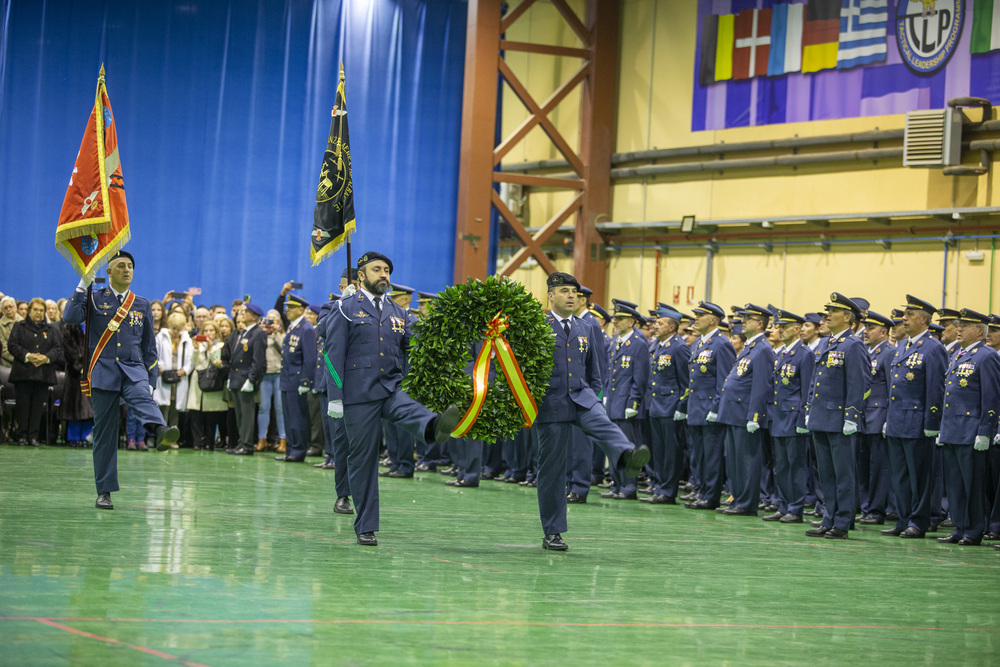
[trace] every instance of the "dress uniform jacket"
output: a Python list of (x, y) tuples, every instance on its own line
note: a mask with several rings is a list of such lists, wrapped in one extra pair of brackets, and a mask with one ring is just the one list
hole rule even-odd
[(718, 422), (733, 426), (745, 427), (747, 422), (754, 421), (762, 427), (767, 427), (767, 407), (773, 391), (774, 353), (765, 337), (762, 335), (745, 345), (736, 358), (735, 364), (731, 369), (724, 381), (719, 405)]
[(869, 361), (862, 342), (847, 328), (838, 334), (829, 336), (820, 346), (816, 355), (808, 408), (809, 429), (813, 431), (842, 432), (845, 421), (853, 421), (860, 429), (863, 425), (864, 395), (867, 389), (870, 372)]
[(710, 411), (718, 414), (723, 385), (735, 361), (736, 352), (726, 336), (717, 330), (706, 343), (697, 339), (689, 364), (688, 422), (688, 426), (701, 426), (708, 423), (707, 416)]
[(232, 346), (227, 344), (223, 349), (223, 363), (229, 367), (229, 386), (234, 391), (240, 391), (246, 380), (250, 380), (256, 390), (263, 378), (266, 370), (266, 356), (267, 334), (256, 324), (251, 327), (240, 332), (236, 332)]
[(889, 401), (889, 391), (892, 361), (895, 354), (895, 348), (886, 341), (884, 341), (868, 351), (871, 367), (871, 377), (869, 387), (869, 393), (865, 401), (865, 417), (863, 433), (873, 435), (881, 435), (885, 424)]
[[(126, 377), (132, 382), (148, 382), (150, 386), (155, 386), (158, 370), (158, 359), (155, 342), (154, 326), (149, 301), (136, 294), (131, 308), (109, 340), (95, 366), (91, 376), (91, 387), (115, 392), (121, 388), (121, 377)], [(98, 342), (119, 308), (118, 300), (110, 286), (92, 290), (92, 300), (88, 330), (88, 349), (87, 368)], [(63, 321), (69, 324), (83, 324), (87, 316), (87, 292), (75, 291), (64, 310)]]
[(327, 387), (330, 400), (343, 400), (345, 405), (368, 402), (388, 398), (399, 386), (403, 377), (403, 363), (411, 335), (406, 311), (390, 299), (383, 297), (383, 306), (380, 318), (373, 303), (361, 291), (337, 302), (337, 308), (328, 317), (326, 352), (343, 385), (328, 382)]
[(539, 407), (537, 422), (575, 421), (577, 417), (577, 406), (586, 411), (600, 402), (598, 395), (602, 390), (601, 382), (600, 359), (601, 348), (592, 341), (592, 328), (577, 318), (572, 319), (569, 337), (551, 312), (548, 316), (556, 346), (552, 371), (548, 389)]
[(649, 417), (672, 417), (676, 411), (686, 412), (688, 387), (690, 379), (689, 363), (691, 351), (683, 339), (675, 334), (665, 341), (660, 341), (653, 353), (650, 372)]
[(774, 437), (791, 437), (796, 435), (796, 428), (805, 429), (806, 405), (815, 365), (813, 351), (799, 340), (789, 347), (785, 347), (775, 361), (773, 397), (773, 404), (770, 413), (770, 434)]
[(982, 342), (978, 342), (956, 355), (948, 370), (946, 378), (944, 406), (939, 439), (941, 443), (971, 446), (977, 436), (986, 436), (991, 442), (997, 430), (998, 416), (1000, 409), (1000, 357)]
[(280, 391), (297, 391), (298, 387), (306, 387), (311, 389), (314, 385), (314, 375), (316, 371), (317, 357), (317, 347), (316, 332), (313, 325), (303, 316), (294, 327), (288, 330), (284, 337), (282, 345), (282, 365), (279, 384)]
[(890, 399), (887, 413), (886, 436), (907, 439), (924, 438), (923, 430), (940, 431), (944, 389), (944, 377), (948, 366), (947, 355), (943, 345), (926, 331), (915, 343), (911, 344), (909, 337), (899, 342), (891, 364)]
[(649, 381), (650, 361), (648, 341), (636, 337), (633, 330), (633, 335), (620, 344), (616, 343), (617, 349), (612, 352), (608, 375), (605, 379), (605, 389), (606, 405), (608, 416), (614, 420), (626, 420), (625, 410), (630, 409), (641, 412)]

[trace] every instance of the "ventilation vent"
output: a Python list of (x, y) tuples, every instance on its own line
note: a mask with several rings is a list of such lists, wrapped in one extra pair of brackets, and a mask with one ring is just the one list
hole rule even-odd
[(941, 167), (959, 164), (961, 153), (961, 141), (962, 113), (955, 109), (911, 111), (906, 114), (904, 146), (904, 166), (913, 167)]

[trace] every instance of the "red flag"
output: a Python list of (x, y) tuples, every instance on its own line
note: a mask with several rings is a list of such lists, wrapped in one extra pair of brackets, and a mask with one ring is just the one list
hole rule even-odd
[(86, 128), (61, 211), (56, 232), (56, 247), (70, 262), (76, 272), (81, 276), (93, 272), (107, 261), (130, 237), (129, 221), (117, 141), (115, 121), (105, 86), (105, 71), (102, 65), (98, 82), (95, 103)]
[(768, 66), (772, 9), (747, 9), (738, 13), (735, 20), (732, 78), (735, 80), (746, 79), (756, 76), (766, 76)]

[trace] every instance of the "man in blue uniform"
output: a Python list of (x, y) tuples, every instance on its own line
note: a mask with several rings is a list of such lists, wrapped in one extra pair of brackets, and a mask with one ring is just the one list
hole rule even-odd
[[(348, 441), (343, 419), (334, 419), (323, 409), (322, 416), (324, 433), (327, 450), (327, 458), (322, 465), (327, 469), (334, 469), (334, 482), (337, 499), (334, 505), (334, 512), (342, 514), (354, 514), (349, 498), (350, 494), (347, 457), (348, 451)], [(326, 397), (329, 403), (329, 386), (334, 382), (329, 372), (325, 352), (325, 344), (328, 322), (327, 317), (337, 309), (338, 300), (331, 300), (323, 305), (319, 310), (318, 324), (316, 328), (319, 352), (318, 366), (314, 387), (320, 390), (322, 397)], [(342, 280), (342, 289), (346, 288), (348, 281)]]
[(368, 252), (360, 257), (357, 264), (360, 287), (356, 293), (343, 297), (329, 316), (330, 320), (327, 330), (326, 350), (331, 366), (332, 384), (328, 382), (329, 405), (328, 412), (331, 417), (344, 419), (349, 442), (348, 462), (349, 482), (356, 509), (355, 529), (359, 545), (377, 546), (375, 533), (379, 528), (378, 471), (378, 454), (382, 420), (399, 425), (416, 438), (425, 441), (446, 442), (461, 416), (457, 406), (451, 405), (439, 416), (414, 400), (400, 388), (403, 374), (402, 359), (408, 347), (411, 334), (405, 310), (386, 296), (393, 265), (387, 257), (377, 252)]
[(159, 409), (152, 398), (152, 390), (159, 373), (153, 321), (149, 301), (132, 293), (129, 288), (134, 274), (134, 259), (128, 252), (120, 251), (109, 260), (106, 271), (109, 277), (109, 286), (94, 290), (89, 289), (93, 280), (92, 274), (83, 278), (65, 308), (63, 318), (66, 324), (84, 324), (88, 338), (88, 372), (94, 414), (93, 449), (94, 471), (98, 497), (95, 506), (100, 509), (113, 509), (110, 494), (119, 490), (117, 475), (117, 451), (120, 400), (124, 400), (146, 428), (155, 433), (157, 450), (163, 451), (178, 440), (179, 434), (177, 427), (167, 427)]
[(304, 316), (308, 303), (304, 298), (294, 295), (287, 295), (284, 305), (289, 326), (284, 336), (282, 346), (282, 358), (279, 384), (288, 437), (286, 453), (274, 458), (286, 462), (304, 462), (308, 447), (309, 429), (307, 396), (314, 384), (313, 379), (316, 366), (316, 335), (314, 327)]
[[(413, 478), (415, 466), (415, 438), (396, 425), (385, 421), (384, 426), (385, 439), (389, 469), (377, 473), (380, 477), (403, 478)], [(399, 284), (394, 282), (391, 286), (390, 298), (404, 309), (407, 326), (411, 326), (418, 319), (409, 310), (414, 288)], [(404, 352), (401, 362), (404, 377), (408, 370), (408, 358)]]
[[(642, 443), (639, 423), (648, 382), (650, 360), (647, 341), (641, 338), (635, 325), (643, 319), (635, 309), (615, 300), (614, 324), (617, 336), (611, 352), (607, 375), (604, 379), (604, 402), (608, 416), (635, 447)], [(632, 477), (622, 478), (617, 467), (611, 467), (612, 487), (601, 497), (637, 500), (636, 478)], [(595, 344), (595, 352), (601, 348)]]
[(761, 428), (767, 428), (767, 407), (773, 391), (774, 365), (774, 352), (765, 336), (771, 314), (768, 308), (748, 303), (742, 311), (743, 327), (746, 342), (724, 382), (719, 405), (718, 423), (726, 425), (725, 446), (726, 467), (733, 499), (728, 507), (716, 509), (722, 514), (744, 516), (756, 516), (761, 487), (760, 483), (763, 461)]
[(931, 523), (932, 506), (934, 441), (940, 430), (944, 388), (944, 377), (948, 366), (947, 355), (942, 344), (927, 332), (936, 307), (925, 301), (907, 294), (907, 302), (903, 314), (905, 337), (899, 341), (891, 364), (890, 397), (885, 432), (887, 439), (892, 483), (899, 519), (894, 527), (882, 530), (882, 534), (907, 538), (923, 538)]
[(229, 344), (223, 348), (222, 355), (223, 363), (229, 367), (229, 385), (234, 406), (238, 433), (238, 446), (226, 451), (231, 454), (250, 456), (254, 455), (257, 430), (255, 392), (259, 387), (266, 370), (266, 346), (267, 334), (257, 325), (264, 311), (256, 304), (246, 303), (239, 308), (245, 328), (238, 333), (231, 350)]
[[(567, 502), (573, 504), (585, 504), (590, 490), (595, 459), (600, 459), (603, 468), (603, 452), (581, 431), (575, 428), (572, 432), (572, 441), (567, 479)], [(607, 359), (607, 342), (601, 322), (591, 309), (590, 298), (592, 290), (585, 286), (580, 286), (574, 316), (582, 322), (590, 326), (593, 334), (591, 339), (599, 350), (600, 359)], [(602, 370), (602, 387), (603, 385), (603, 368)]]
[(831, 333), (816, 353), (806, 425), (812, 435), (816, 453), (819, 483), (822, 488), (825, 511), (819, 527), (806, 531), (806, 536), (846, 539), (853, 522), (856, 502), (855, 443), (859, 427), (863, 422), (864, 394), (867, 389), (870, 365), (863, 344), (852, 332), (852, 327), (862, 311), (852, 300), (835, 291), (826, 307), (826, 324)]
[(694, 311), (694, 329), (701, 336), (692, 343), (694, 348), (689, 363), (689, 393), (686, 413), (680, 410), (674, 415), (680, 420), (686, 420), (693, 458), (692, 467), (698, 475), (697, 499), (684, 505), (690, 509), (707, 510), (718, 508), (725, 478), (724, 445), (726, 427), (717, 421), (722, 387), (735, 362), (736, 352), (726, 335), (721, 332), (719, 325), (725, 314), (721, 306), (701, 300)]
[(859, 523), (869, 525), (882, 525), (885, 520), (890, 484), (890, 477), (887, 444), (883, 433), (888, 407), (891, 364), (896, 350), (887, 340), (893, 321), (885, 316), (869, 310), (865, 322), (865, 327), (871, 375), (868, 394), (865, 400), (865, 416), (863, 434), (859, 437), (858, 458), (858, 481), (861, 515)]
[(543, 549), (565, 551), (568, 547), (560, 535), (567, 531), (566, 515), (567, 499), (565, 489), (566, 461), (570, 445), (572, 428), (577, 427), (601, 447), (619, 478), (634, 478), (649, 460), (649, 450), (644, 446), (636, 448), (609, 419), (597, 395), (601, 390), (598, 345), (591, 338), (591, 328), (572, 316), (579, 284), (572, 275), (556, 272), (547, 278), (549, 313), (548, 317), (555, 340), (554, 361), (551, 378), (533, 429), (538, 431), (538, 455), (537, 492), (540, 516), (544, 535)]
[(1000, 357), (983, 343), (988, 331), (989, 316), (967, 309), (961, 309), (958, 319), (958, 337), (961, 347), (947, 370), (944, 404), (938, 443), (943, 450), (949, 508), (954, 530), (950, 536), (938, 538), (939, 542), (965, 545), (980, 545), (986, 528), (987, 516), (985, 483), (987, 451), (996, 432), (1000, 407)]
[(808, 432), (805, 426), (806, 406), (814, 368), (814, 354), (800, 335), (805, 318), (778, 308), (775, 317), (782, 346), (776, 361), (773, 376), (773, 402), (769, 413), (774, 462), (774, 473), (778, 494), (777, 511), (761, 518), (766, 521), (779, 521), (783, 523), (801, 523), (809, 475), (808, 451), (809, 447)]
[(640, 500), (652, 504), (675, 504), (682, 465), (683, 422), (674, 419), (675, 414), (686, 410), (689, 376), (690, 348), (678, 334), (681, 313), (662, 305), (656, 310), (655, 333), (657, 345), (652, 354), (649, 388), (649, 411), (652, 436), (651, 440), (652, 460), (652, 496)]

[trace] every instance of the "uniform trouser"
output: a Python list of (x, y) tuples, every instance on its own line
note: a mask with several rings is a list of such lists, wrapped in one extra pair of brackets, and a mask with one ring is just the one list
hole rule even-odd
[(681, 450), (680, 433), (684, 426), (683, 421), (676, 421), (671, 417), (650, 417), (651, 435), (651, 455), (653, 490), (653, 495), (661, 495), (670, 498), (676, 498), (680, 476), (681, 460)]
[(285, 422), (287, 441), (285, 456), (289, 459), (304, 459), (307, 451), (309, 434), (308, 409), (308, 400), (306, 394), (298, 394), (297, 389), (281, 391), (281, 399)]
[(231, 391), (231, 395), (234, 406), (238, 433), (235, 443), (231, 443), (231, 447), (237, 444), (246, 448), (254, 448), (256, 443), (257, 430), (256, 409), (254, 392), (244, 392), (237, 388)]
[(688, 432), (698, 470), (701, 483), (697, 490), (699, 498), (717, 506), (722, 491), (725, 478), (725, 467), (724, 454), (726, 426), (718, 423), (707, 423), (700, 426), (688, 425)]
[(987, 532), (994, 533), (1000, 533), (1000, 446), (993, 445), (987, 452), (987, 470), (985, 482), (985, 491), (987, 502), (986, 509), (987, 515)]
[(153, 428), (166, 425), (150, 393), (148, 382), (132, 382), (126, 377), (122, 377), (120, 390), (114, 391), (93, 388), (91, 399), (95, 418), (93, 449), (94, 470), (97, 493), (111, 493), (119, 490), (117, 475), (117, 450), (119, 431), (119, 400), (123, 399), (144, 425)]
[(329, 416), (324, 412), (322, 419), (325, 434), (326, 450), (327, 457), (333, 460), (334, 464), (335, 491), (338, 498), (350, 496), (350, 490), (348, 474), (348, 441), (344, 419), (335, 419)]
[(392, 463), (392, 469), (412, 475), (415, 467), (414, 454), (414, 447), (415, 439), (395, 424), (385, 423), (385, 434), (388, 456)]
[(733, 500), (729, 505), (745, 511), (756, 513), (760, 496), (760, 481), (762, 461), (762, 450), (761, 446), (762, 434), (760, 430), (749, 434), (745, 425), (726, 425), (725, 448), (726, 466)]
[(809, 470), (808, 458), (809, 438), (806, 434), (794, 436), (772, 436), (772, 446), (774, 458), (774, 472), (778, 493), (778, 506), (781, 513), (802, 517), (808, 480)]
[(855, 463), (856, 435), (846, 436), (838, 432), (813, 431), (812, 436), (815, 447), (820, 486), (822, 486), (825, 510), (822, 522), (823, 527), (848, 531), (854, 519), (856, 498)]
[(43, 405), (47, 397), (48, 387), (45, 383), (36, 381), (22, 381), (14, 384), (14, 392), (17, 421), (18, 422), (16, 435), (17, 439), (26, 439), (37, 440), (39, 436), (41, 421), (44, 414)]
[(571, 433), (574, 428), (582, 430), (607, 456), (613, 470), (620, 469), (624, 477), (624, 466), (620, 465), (622, 454), (632, 449), (633, 445), (608, 417), (602, 406), (594, 405), (588, 411), (576, 406), (576, 419), (572, 422), (536, 422), (534, 428), (538, 433), (538, 457), (537, 492), (540, 516), (544, 535), (567, 532), (566, 512), (567, 502), (565, 488), (566, 461), (571, 443)]
[(483, 441), (461, 438), (451, 438), (447, 444), (458, 469), (456, 480), (475, 485), (480, 484), (484, 446)]
[(930, 526), (932, 486), (932, 466), (934, 439), (929, 437), (910, 439), (887, 437), (893, 491), (896, 499), (897, 511), (899, 518), (895, 527), (902, 530), (908, 527), (913, 527), (921, 532), (926, 532)]
[(226, 416), (226, 411), (190, 411), (193, 440), (192, 446), (206, 448), (214, 448), (216, 427), (221, 430)]
[[(612, 481), (611, 490), (627, 496), (635, 496), (637, 492), (637, 478), (627, 476), (623, 468), (611, 465), (610, 470)], [(641, 424), (637, 416), (632, 419), (612, 419), (611, 422), (620, 429), (632, 446), (637, 447), (641, 445)]]
[(985, 483), (987, 453), (977, 451), (970, 445), (945, 444), (941, 447), (943, 458), (950, 514), (954, 527), (953, 536), (977, 541), (981, 540), (986, 529)]
[(930, 525), (937, 526), (948, 514), (947, 509), (948, 505), (945, 490), (945, 474), (943, 459), (943, 450), (935, 445), (932, 451), (930, 505)]
[(860, 501), (860, 507), (863, 515), (884, 519), (890, 486), (890, 474), (886, 438), (879, 433), (862, 435), (859, 439), (858, 458), (858, 481)]
[(774, 462), (773, 439), (768, 429), (761, 429), (761, 461), (760, 484), (760, 499), (766, 504), (778, 504), (778, 495), (775, 477), (774, 466)]
[(322, 415), (325, 411), (326, 405), (325, 394), (316, 393), (311, 390), (306, 396), (307, 400), (307, 410), (309, 426), (308, 433), (307, 447), (313, 447), (322, 452), (325, 448), (325, 440), (324, 431), (322, 423)]
[(502, 442), (498, 442), (492, 443), (484, 443), (483, 468), (483, 474), (489, 473), (492, 476), (497, 476), (500, 472), (502, 468)]
[(399, 426), (419, 440), (425, 440), (424, 435), (435, 414), (414, 400), (402, 390), (397, 390), (387, 398), (369, 402), (344, 405), (344, 420), (349, 443), (348, 452), (348, 464), (349, 485), (357, 513), (354, 524), (356, 534), (379, 531), (378, 457), (381, 440), (383, 419)]
[(529, 461), (530, 451), (529, 453), (528, 429), (523, 429), (517, 433), (513, 439), (504, 441), (503, 446), (503, 458), (507, 466), (507, 472), (506, 477), (511, 477), (519, 481), (523, 481), (526, 477)]
[[(589, 438), (579, 429), (572, 429), (571, 434), (571, 445), (567, 478), (567, 493), (572, 492), (586, 498), (590, 490), (593, 464), (593, 451), (595, 447)], [(601, 456), (603, 462), (603, 452)]]

